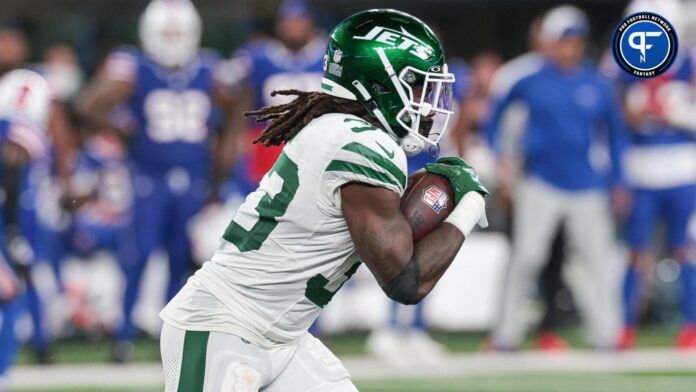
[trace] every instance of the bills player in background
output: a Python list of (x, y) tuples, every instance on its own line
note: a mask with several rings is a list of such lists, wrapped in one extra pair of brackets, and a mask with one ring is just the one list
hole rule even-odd
[[(280, 95), (272, 96), (272, 91), (294, 89), (308, 91), (320, 91), (323, 72), (323, 60), (328, 37), (316, 28), (314, 11), (304, 0), (284, 0), (277, 10), (275, 26), (275, 38), (253, 41), (235, 52), (226, 69), (236, 92), (234, 101), (239, 109), (256, 109), (289, 102), (290, 98)], [(242, 139), (240, 143), (245, 154), (236, 171), (236, 177), (244, 194), (254, 190), (262, 177), (271, 167), (282, 150), (279, 146), (265, 147), (258, 143), (252, 143), (259, 135), (265, 124), (244, 123), (239, 126), (249, 127), (250, 132), (241, 133)], [(226, 148), (222, 151), (233, 151), (235, 148)]]
[[(62, 187), (67, 188), (66, 182), (71, 172), (71, 163), (75, 153), (75, 144), (72, 129), (64, 105), (58, 100), (53, 100), (48, 130), (51, 136), (56, 174)], [(0, 76), (15, 69), (24, 68), (36, 69), (37, 72), (49, 78), (43, 67), (27, 63), (31, 50), (26, 35), (19, 23), (0, 24)]]
[[(211, 191), (211, 175), (213, 171), (213, 143), (223, 127), (222, 109), (229, 107), (226, 92), (218, 78), (219, 62), (215, 53), (199, 49), (203, 23), (193, 4), (187, 0), (152, 0), (140, 18), (139, 29), (142, 48), (120, 48), (108, 57), (100, 74), (81, 99), (81, 113), (97, 130), (114, 129), (130, 142), (129, 156), (134, 193), (131, 221), (120, 240), (118, 255), (125, 273), (126, 283), (123, 311), (123, 322), (117, 333), (117, 343), (114, 348), (114, 360), (127, 361), (135, 348), (132, 343), (137, 331), (133, 321), (133, 312), (146, 262), (155, 250), (164, 249), (168, 255), (170, 277), (166, 296), (168, 300), (181, 288), (193, 266), (186, 224), (201, 208)], [(123, 129), (113, 122), (118, 108), (126, 107), (136, 122), (132, 129)]]
[(21, 172), (26, 164), (32, 160), (46, 158), (49, 150), (46, 128), (51, 108), (51, 94), (47, 82), (39, 75), (29, 70), (20, 69), (7, 72), (0, 80), (0, 178), (5, 195), (0, 202), (0, 392), (9, 389), (6, 373), (13, 361), (18, 346), (14, 332), (14, 324), (18, 309), (17, 296), (20, 292), (21, 288), (17, 273), (25, 279), (26, 286), (30, 284), (27, 266), (16, 263), (16, 253), (9, 251), (8, 230), (12, 230), (12, 236), (18, 235), (14, 228), (19, 226), (19, 207)]
[[(626, 174), (633, 191), (633, 207), (627, 223), (627, 236), (631, 251), (629, 263), (624, 282), (624, 328), (618, 344), (621, 349), (633, 348), (637, 339), (637, 328), (642, 300), (646, 291), (646, 273), (651, 270), (654, 230), (660, 222), (664, 222), (666, 230), (666, 243), (670, 258), (678, 261), (681, 266), (680, 277), (683, 324), (676, 341), (677, 347), (696, 350), (696, 266), (687, 232), (688, 222), (693, 213), (696, 200), (696, 139), (693, 126), (680, 120), (694, 117), (693, 108), (688, 109), (689, 95), (693, 95), (695, 78), (693, 56), (695, 51), (682, 43), (675, 61), (667, 72), (655, 78), (643, 79), (635, 78), (614, 67), (614, 74), (622, 92), (624, 105), (631, 131), (631, 144), (626, 157)], [(683, 18), (681, 4), (679, 0), (637, 0), (628, 5), (626, 15), (642, 11), (656, 12), (671, 22), (678, 33), (684, 24), (680, 23)]]
[[(47, 131), (51, 137), (50, 154), (39, 160), (33, 160), (22, 169), (19, 181), (23, 203), (19, 205), (17, 224), (21, 230), (14, 229), (13, 241), (16, 245), (12, 249), (21, 249), (21, 260), (27, 265), (26, 274), (30, 278), (32, 268), (39, 262), (47, 261), (56, 267), (58, 260), (56, 250), (60, 248), (60, 229), (59, 221), (67, 216), (61, 208), (61, 198), (69, 200), (69, 176), (75, 151), (72, 129), (63, 102), (55, 95), (51, 105), (51, 115), (48, 119)], [(44, 76), (45, 70), (42, 66), (26, 64), (31, 50), (24, 32), (19, 23), (0, 24), (0, 75), (21, 68), (32, 68)], [(49, 359), (50, 332), (45, 321), (44, 307), (38, 292), (31, 279), (27, 279), (26, 292), (23, 304), (30, 313), (33, 327), (32, 345), (36, 352), (39, 362), (45, 362)], [(54, 96), (56, 91), (52, 89)]]

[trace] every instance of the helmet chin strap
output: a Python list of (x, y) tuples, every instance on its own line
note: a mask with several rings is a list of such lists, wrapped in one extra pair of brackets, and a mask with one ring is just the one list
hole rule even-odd
[[(410, 100), (399, 80), (393, 67), (387, 57), (382, 48), (377, 48), (375, 49), (389, 77), (404, 105), (407, 105)], [(407, 156), (414, 156), (421, 152), (425, 146), (424, 141), (413, 135), (409, 130), (406, 135), (401, 140), (401, 146)]]
[[(358, 80), (354, 80), (351, 84), (356, 88), (363, 98), (372, 109), (372, 113), (384, 128), (388, 132), (396, 138), (399, 139), (399, 137), (390, 125), (381, 111), (374, 102), (366, 89)], [(408, 132), (401, 140), (401, 146), (406, 156), (410, 157), (416, 155), (421, 152), (424, 147), (424, 143), (422, 140)]]
[(409, 132), (405, 137), (401, 139), (401, 146), (405, 153), (407, 157), (411, 157), (416, 155), (422, 151), (426, 144), (420, 139), (414, 136)]

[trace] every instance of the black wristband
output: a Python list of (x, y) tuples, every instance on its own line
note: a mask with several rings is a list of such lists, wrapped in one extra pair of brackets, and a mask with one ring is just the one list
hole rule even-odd
[(420, 286), (420, 268), (417, 261), (414, 257), (403, 269), (401, 272), (382, 288), (388, 297), (397, 302), (404, 304), (414, 304), (419, 302), (417, 297)]

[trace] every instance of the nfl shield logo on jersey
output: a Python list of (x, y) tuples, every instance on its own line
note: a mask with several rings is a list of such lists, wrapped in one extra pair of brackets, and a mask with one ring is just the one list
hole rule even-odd
[(446, 193), (436, 186), (430, 186), (424, 190), (422, 198), (423, 202), (429, 206), (430, 206), (438, 215), (442, 209), (446, 208), (446, 204), (448, 197)]

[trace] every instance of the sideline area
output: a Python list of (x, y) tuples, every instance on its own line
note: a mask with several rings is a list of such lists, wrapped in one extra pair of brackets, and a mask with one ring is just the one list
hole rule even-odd
[[(396, 367), (371, 358), (347, 356), (342, 360), (362, 390), (379, 391), (403, 390), (408, 391), (467, 391), (471, 388), (488, 391), (524, 391), (528, 390), (551, 391), (578, 391), (591, 385), (598, 390), (604, 390), (602, 382), (607, 384), (606, 390), (625, 390), (648, 391), (657, 390), (684, 391), (696, 384), (696, 353), (686, 353), (669, 349), (643, 349), (622, 353), (599, 353), (592, 351), (579, 350), (553, 354), (525, 351), (514, 353), (462, 353), (447, 355), (442, 363), (430, 366)], [(82, 391), (119, 390), (145, 391), (158, 390), (162, 384), (162, 375), (159, 363), (135, 363), (124, 365), (102, 364), (64, 364), (47, 366), (21, 365), (12, 372), (13, 391), (43, 391), (78, 390)], [(652, 385), (659, 385), (661, 389), (650, 389)]]

